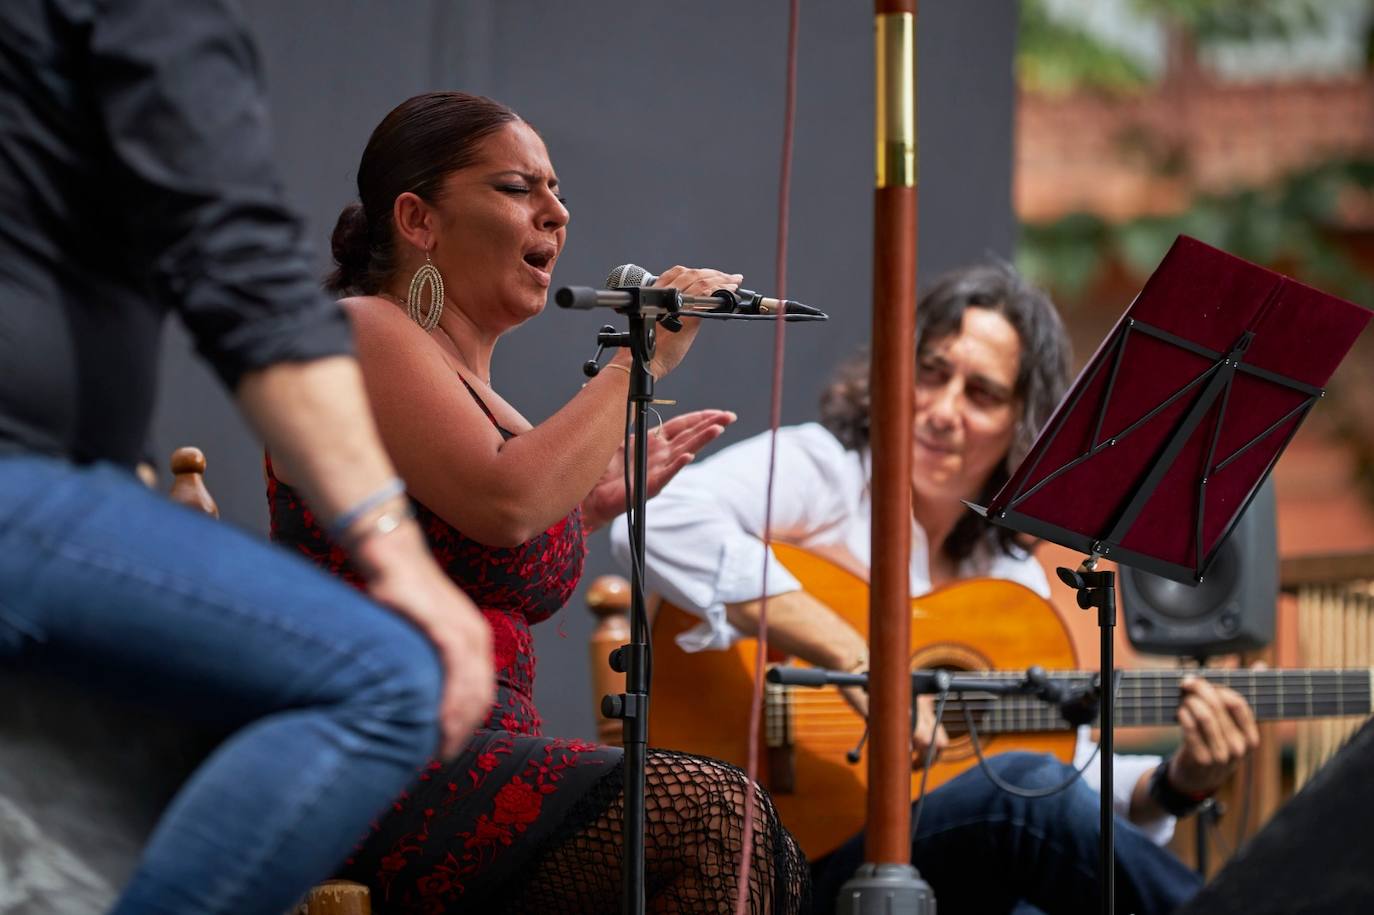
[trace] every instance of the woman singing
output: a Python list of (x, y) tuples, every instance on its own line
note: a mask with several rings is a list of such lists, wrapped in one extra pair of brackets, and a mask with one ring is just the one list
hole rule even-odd
[[(352, 317), (366, 386), (384, 441), (410, 491), (375, 509), (376, 526), (415, 511), (441, 566), (478, 604), (492, 628), (499, 697), (454, 764), (431, 763), (352, 857), (345, 875), (370, 884), (391, 912), (504, 911), (609, 912), (620, 897), (622, 752), (582, 741), (545, 737), (532, 699), (535, 664), (531, 627), (562, 609), (582, 574), (585, 532), (608, 522), (624, 505), (621, 458), (630, 362), (623, 351), (546, 421), (533, 426), (492, 387), (493, 352), (500, 337), (542, 312), (570, 218), (544, 143), (531, 126), (498, 102), (444, 91), (414, 97), (393, 110), (373, 132), (358, 169), (359, 202), (343, 210), (332, 241), (338, 268), (329, 281)], [(714, 760), (650, 750), (648, 767), (646, 860), (650, 909), (663, 912), (732, 912), (737, 889), (747, 782), (740, 771)], [(748, 895), (754, 912), (796, 912), (806, 889), (806, 863), (764, 794), (756, 793)], [(291, 468), (268, 464), (273, 534), (345, 578), (354, 577), (342, 550), (321, 530), (289, 485)], [(651, 495), (734, 420), (729, 412), (701, 411), (670, 420), (655, 437), (650, 474)], [(702, 295), (739, 285), (741, 275), (674, 266), (656, 284)], [(660, 332), (651, 372), (661, 379), (682, 360), (697, 330), (690, 325), (679, 333)]]

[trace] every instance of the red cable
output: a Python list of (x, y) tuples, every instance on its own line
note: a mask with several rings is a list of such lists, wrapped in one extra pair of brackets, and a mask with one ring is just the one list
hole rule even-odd
[[(767, 554), (765, 552), (748, 741), (747, 781), (741, 859), (735, 915), (746, 915), (754, 824), (753, 814), (758, 766), (758, 743), (763, 697), (764, 672), (767, 655)], [(786, 297), (787, 250), (794, 121), (795, 117), (799, 0), (790, 0), (786, 68), (785, 101), (778, 204), (778, 221), (774, 288), (778, 299)], [(780, 426), (786, 321), (775, 321), (774, 356), (770, 416), (770, 442), (764, 520), (764, 542), (766, 550), (771, 549), (771, 516), (778, 430)]]

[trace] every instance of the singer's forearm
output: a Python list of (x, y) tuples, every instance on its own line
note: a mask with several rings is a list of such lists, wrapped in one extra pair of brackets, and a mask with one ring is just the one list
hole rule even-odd
[[(504, 442), (477, 482), (490, 517), (482, 532), (464, 530), (473, 536), (495, 545), (516, 545), (538, 535), (582, 503), (601, 477), (624, 438), (628, 374), (614, 369), (603, 371), (546, 421)], [(455, 511), (462, 512), (472, 500), (469, 493), (451, 492)], [(446, 518), (443, 500), (433, 509)]]

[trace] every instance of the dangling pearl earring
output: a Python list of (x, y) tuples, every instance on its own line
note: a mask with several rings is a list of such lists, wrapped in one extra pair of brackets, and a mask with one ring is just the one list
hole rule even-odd
[[(406, 303), (409, 316), (425, 331), (430, 331), (437, 325), (443, 310), (444, 289), (442, 276), (436, 267), (432, 264), (428, 250), (426, 256), (426, 263), (415, 272), (410, 285)], [(423, 315), (420, 308), (420, 299), (426, 285), (430, 286), (429, 307)]]

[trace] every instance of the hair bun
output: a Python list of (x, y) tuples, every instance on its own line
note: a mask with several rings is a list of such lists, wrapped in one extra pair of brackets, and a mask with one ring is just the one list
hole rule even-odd
[(344, 293), (362, 291), (361, 285), (368, 271), (371, 256), (368, 219), (361, 203), (353, 202), (346, 206), (340, 214), (331, 238), (331, 249), (337, 268), (326, 281), (326, 287), (336, 293)]

